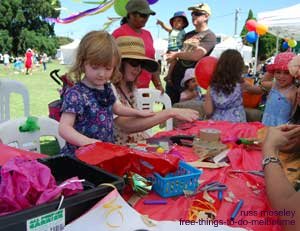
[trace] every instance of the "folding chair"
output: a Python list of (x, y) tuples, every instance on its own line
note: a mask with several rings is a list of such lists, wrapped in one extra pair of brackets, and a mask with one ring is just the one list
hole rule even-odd
[(40, 137), (46, 136), (50, 136), (55, 137), (59, 144), (60, 148), (61, 148), (65, 145), (65, 141), (59, 136), (58, 131), (58, 127), (59, 123), (57, 121), (47, 117), (38, 117), (37, 123), (40, 129), (32, 132), (20, 132), (18, 128), (26, 122), (27, 118), (22, 118), (10, 120), (0, 123), (0, 141), (5, 144), (21, 149), (33, 151), (40, 152)]
[(24, 115), (25, 117), (29, 116), (30, 111), (29, 108), (29, 94), (27, 89), (25, 85), (22, 83), (18, 81), (4, 78), (6, 79), (1, 78), (0, 81), (0, 123), (4, 121), (6, 121), (10, 119), (10, 97), (11, 93), (15, 93), (20, 94), (23, 98), (24, 111)]
[[(168, 109), (172, 107), (170, 98), (169, 97), (166, 93), (162, 94), (160, 93), (162, 92), (156, 89), (144, 88), (138, 88), (135, 95), (136, 96), (137, 104), (137, 108), (141, 110), (153, 110), (154, 112), (155, 107), (154, 107), (156, 103), (161, 103), (164, 105), (165, 109)], [(172, 130), (173, 128), (173, 120), (169, 118), (166, 122), (166, 130)], [(151, 129), (150, 129), (146, 131), (148, 132), (146, 133), (152, 133)]]

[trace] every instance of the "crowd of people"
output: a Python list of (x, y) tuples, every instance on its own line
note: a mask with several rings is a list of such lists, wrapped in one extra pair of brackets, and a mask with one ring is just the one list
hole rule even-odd
[(8, 71), (12, 70), (15, 74), (23, 73), (27, 75), (32, 75), (32, 70), (35, 69), (39, 68), (42, 64), (44, 73), (47, 69), (47, 64), (49, 60), (49, 58), (45, 52), (41, 52), (40, 54), (36, 51), (34, 49), (28, 48), (25, 53), (23, 57), (16, 57), (10, 56), (8, 52), (4, 52), (3, 56), (0, 52), (0, 63), (3, 63), (4, 68), (7, 72)]

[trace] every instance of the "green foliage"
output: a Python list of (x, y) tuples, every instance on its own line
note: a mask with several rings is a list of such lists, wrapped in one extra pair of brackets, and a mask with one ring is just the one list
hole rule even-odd
[(8, 51), (15, 56), (24, 54), (27, 48), (33, 48), (39, 52), (45, 52), (49, 55), (54, 55), (58, 46), (58, 42), (55, 37), (54, 24), (47, 23), (44, 19), (47, 17), (58, 17), (60, 12), (55, 10), (56, 7), (60, 7), (60, 1), (30, 0), (0, 0), (0, 49)]
[(9, 36), (8, 31), (4, 30), (0, 30), (0, 51), (2, 54), (6, 52), (9, 52), (12, 48), (12, 39), (13, 41), (12, 37)]
[(59, 46), (65, 45), (70, 43), (73, 42), (73, 39), (72, 39), (68, 37), (59, 36), (57, 37)]
[(264, 60), (274, 55), (276, 51), (276, 37), (273, 35), (268, 33), (260, 37), (259, 40), (259, 41), (258, 60)]
[(253, 13), (251, 9), (250, 9), (248, 13), (248, 16), (245, 22), (241, 32), (240, 35), (243, 39), (244, 38), (248, 32), (245, 26), (247, 21), (250, 19), (256, 19), (253, 17)]

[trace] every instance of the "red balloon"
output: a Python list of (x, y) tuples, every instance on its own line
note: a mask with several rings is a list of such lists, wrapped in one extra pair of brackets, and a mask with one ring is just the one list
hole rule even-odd
[(257, 22), (253, 19), (249, 19), (251, 20), (247, 20), (246, 25), (245, 25), (247, 30), (250, 32), (251, 31), (256, 31)]
[(210, 83), (214, 70), (215, 70), (218, 59), (214, 57), (210, 56), (207, 56), (199, 60), (195, 67), (195, 73), (196, 79), (200, 87), (207, 89)]

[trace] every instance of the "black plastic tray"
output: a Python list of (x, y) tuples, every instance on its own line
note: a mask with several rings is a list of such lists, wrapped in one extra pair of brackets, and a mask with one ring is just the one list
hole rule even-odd
[[(80, 179), (84, 179), (88, 182), (88, 186), (84, 187), (84, 191), (64, 199), (60, 209), (65, 208), (65, 223), (67, 224), (81, 215), (91, 208), (94, 205), (102, 198), (112, 191), (113, 188), (108, 186), (98, 186), (99, 184), (106, 183), (113, 184), (119, 191), (123, 191), (124, 183), (123, 178), (116, 176), (101, 169), (87, 164), (77, 159), (66, 156), (59, 156), (38, 160), (49, 167), (58, 184), (69, 178), (76, 176)], [(27, 209), (5, 216), (0, 216), (0, 231), (26, 231), (26, 221), (35, 217), (57, 210), (59, 205), (60, 199), (54, 201)], [(88, 187), (94, 184), (94, 188)]]

